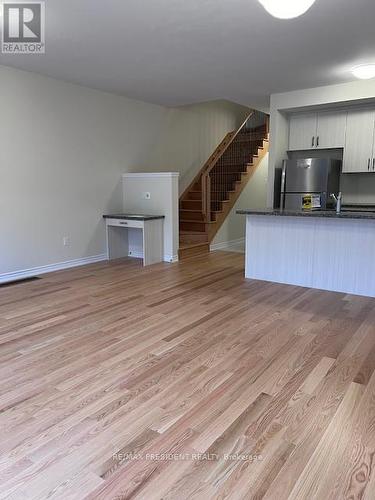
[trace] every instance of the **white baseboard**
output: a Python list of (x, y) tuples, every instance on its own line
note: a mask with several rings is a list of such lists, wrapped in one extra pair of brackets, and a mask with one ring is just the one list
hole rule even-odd
[[(93, 256), (52, 264), (6, 273), (0, 274), (0, 284), (37, 276), (43, 274), (86, 265), (102, 261), (108, 260), (107, 254), (102, 254)], [(164, 262), (178, 262), (178, 256), (164, 255)], [(128, 257), (143, 258), (143, 252), (135, 251), (133, 251)]]
[(165, 254), (163, 258), (163, 259), (165, 262), (174, 263), (179, 261), (179, 259), (178, 255), (169, 255)]
[(52, 264), (8, 273), (0, 274), (0, 283), (5, 283), (17, 280), (24, 279), (37, 276), (41, 274), (53, 272), (94, 263), (102, 261), (107, 260), (107, 254), (101, 254), (99, 255), (93, 256)]
[(128, 257), (137, 258), (143, 259), (143, 251), (131, 251), (128, 253)]
[(210, 245), (210, 251), (220, 250), (229, 249), (232, 247), (237, 246), (244, 243), (245, 241), (245, 237), (243, 237), (238, 239), (225, 242), (218, 243)]
[[(171, 263), (178, 262), (178, 255), (173, 255), (165, 254), (163, 257), (163, 261), (166, 262)], [(128, 255), (129, 257), (138, 258), (143, 258), (143, 252), (141, 251), (130, 251)]]

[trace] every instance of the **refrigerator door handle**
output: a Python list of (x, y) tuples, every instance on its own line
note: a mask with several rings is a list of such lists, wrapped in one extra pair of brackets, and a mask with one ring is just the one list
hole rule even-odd
[(315, 141), (315, 136), (313, 136), (312, 139), (312, 147), (314, 147)]

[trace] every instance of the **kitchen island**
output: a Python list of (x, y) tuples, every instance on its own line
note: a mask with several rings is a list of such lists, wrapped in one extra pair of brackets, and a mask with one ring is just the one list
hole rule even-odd
[(341, 292), (375, 297), (375, 212), (345, 211), (337, 215), (335, 211), (291, 211), (268, 209), (261, 210), (238, 210), (237, 213), (246, 216), (246, 263), (245, 276), (248, 278)]

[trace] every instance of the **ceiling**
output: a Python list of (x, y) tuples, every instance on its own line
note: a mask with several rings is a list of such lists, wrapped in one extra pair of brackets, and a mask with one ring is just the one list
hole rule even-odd
[(318, 0), (304, 16), (293, 20), (277, 20), (266, 13), (257, 0), (46, 0), (46, 55), (0, 55), (0, 64), (31, 71), (91, 87), (154, 103), (171, 106), (216, 99), (227, 99), (266, 110), (272, 93), (350, 81), (354, 79), (349, 70), (361, 62), (375, 61), (375, 0)]

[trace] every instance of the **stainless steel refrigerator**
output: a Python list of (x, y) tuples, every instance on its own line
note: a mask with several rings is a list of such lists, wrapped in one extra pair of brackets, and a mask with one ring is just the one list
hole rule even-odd
[(321, 209), (329, 208), (333, 205), (333, 201), (330, 196), (331, 193), (337, 194), (339, 192), (341, 165), (342, 161), (323, 158), (311, 158), (309, 159), (304, 159), (284, 160), (281, 178), (281, 208), (293, 210), (301, 210), (306, 207), (306, 200), (311, 198), (314, 202), (312, 208)]

